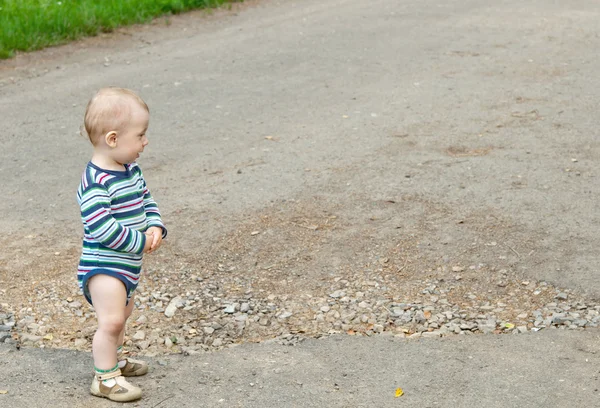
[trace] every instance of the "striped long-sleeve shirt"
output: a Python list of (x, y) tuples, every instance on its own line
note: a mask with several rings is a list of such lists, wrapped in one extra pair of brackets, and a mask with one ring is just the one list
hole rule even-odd
[(116, 273), (130, 281), (134, 286), (138, 281), (146, 238), (144, 231), (153, 226), (162, 228), (164, 238), (168, 232), (162, 222), (159, 210), (147, 187), (140, 168), (136, 163), (127, 164), (125, 171), (111, 171), (102, 169), (89, 162), (83, 174), (77, 196), (84, 228), (83, 247), (78, 269), (78, 278), (80, 285), (84, 276), (91, 271), (101, 269)]

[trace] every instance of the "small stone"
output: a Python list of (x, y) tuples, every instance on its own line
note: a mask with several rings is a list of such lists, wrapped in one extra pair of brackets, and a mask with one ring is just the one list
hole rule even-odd
[(393, 318), (394, 317), (399, 317), (403, 315), (405, 310), (399, 307), (395, 307), (391, 310)]
[(573, 320), (571, 317), (567, 316), (563, 313), (557, 313), (552, 316), (552, 321), (551, 319), (552, 324), (558, 325), (567, 324), (571, 324), (569, 323)]
[(346, 295), (346, 292), (342, 290), (337, 290), (330, 294), (329, 295), (330, 297), (335, 298), (340, 298)]
[(150, 341), (144, 340), (146, 341), (141, 341), (137, 343), (137, 347), (141, 350), (145, 350), (149, 348), (150, 344)]
[(223, 345), (223, 343), (222, 339), (218, 338), (214, 340), (212, 344), (213, 347), (219, 347)]
[(182, 301), (180, 297), (174, 297), (169, 303), (164, 312), (165, 316), (170, 318), (173, 317), (178, 307), (182, 307), (183, 306)]
[(224, 313), (231, 314), (235, 313), (235, 306), (234, 304), (230, 304), (224, 309)]
[(485, 334), (489, 334), (493, 333), (496, 328), (496, 324), (488, 321), (489, 322), (487, 322), (483, 324), (478, 324), (478, 326), (479, 330)]
[(211, 327), (204, 327), (203, 330), (205, 334), (210, 335), (214, 333), (215, 331), (215, 329)]
[(250, 308), (249, 303), (242, 303), (240, 307), (240, 311), (243, 313), (247, 313), (248, 312)]
[(414, 317), (413, 319), (416, 323), (421, 324), (426, 322), (426, 319), (423, 311), (420, 310), (416, 312)]
[(134, 339), (132, 340), (140, 341), (145, 339), (146, 337), (146, 335), (144, 331), (140, 330), (135, 333), (132, 338)]
[(68, 306), (73, 309), (77, 309), (82, 307), (82, 303), (78, 301), (75, 301), (71, 303), (70, 302)]
[(88, 340), (79, 338), (80, 339), (76, 339), (74, 343), (75, 347), (81, 347), (87, 344), (87, 341)]
[(562, 292), (560, 293), (558, 293), (555, 297), (556, 299), (561, 300), (566, 300), (568, 299), (568, 295), (566, 293)]
[(168, 337), (166, 339), (165, 337), (164, 343), (167, 348), (171, 348), (173, 345), (173, 344), (172, 340)]
[(146, 316), (145, 315), (141, 315), (136, 321), (136, 323), (141, 324), (147, 323), (148, 320)]
[(37, 336), (29, 334), (21, 334), (20, 338), (22, 342), (30, 342), (34, 343), (38, 342), (42, 340), (42, 336)]

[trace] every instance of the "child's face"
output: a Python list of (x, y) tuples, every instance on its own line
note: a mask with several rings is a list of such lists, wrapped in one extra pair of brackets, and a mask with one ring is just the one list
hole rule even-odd
[(125, 164), (134, 162), (140, 156), (148, 142), (146, 135), (149, 122), (149, 115), (147, 111), (133, 102), (131, 108), (131, 115), (129, 123), (122, 130), (117, 133), (116, 141), (116, 145), (111, 152), (114, 160), (120, 164)]

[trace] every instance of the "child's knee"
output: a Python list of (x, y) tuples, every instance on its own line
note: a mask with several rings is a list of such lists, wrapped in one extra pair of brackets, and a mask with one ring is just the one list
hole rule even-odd
[(98, 329), (102, 331), (106, 332), (112, 335), (119, 335), (122, 331), (124, 329), (126, 320), (125, 316), (112, 316), (108, 317), (104, 317), (103, 319), (99, 320), (99, 324)]

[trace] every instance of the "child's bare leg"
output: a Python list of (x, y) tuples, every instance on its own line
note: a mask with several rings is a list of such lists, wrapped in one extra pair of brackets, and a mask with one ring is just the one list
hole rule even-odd
[[(134, 305), (134, 295), (132, 295), (126, 307), (125, 308), (125, 323), (131, 315), (133, 311)], [(123, 345), (125, 332), (126, 325), (124, 324), (122, 330), (119, 335), (118, 339), (117, 346), (121, 346)]]
[[(133, 359), (122, 354), (122, 347), (124, 339), (125, 327), (124, 327), (119, 336), (118, 341), (118, 353), (117, 355), (119, 368), (121, 369), (122, 375), (127, 377), (145, 375), (148, 371), (148, 364), (143, 361)], [(126, 308), (125, 309), (125, 321), (131, 316), (134, 306), (134, 299), (132, 295)]]
[(142, 394), (141, 389), (127, 382), (118, 366), (117, 359), (117, 344), (125, 326), (126, 316), (126, 290), (124, 284), (119, 280), (113, 277), (99, 274), (90, 278), (88, 285), (89, 290), (98, 319), (98, 327), (92, 343), (95, 369), (95, 374), (90, 391), (93, 395), (106, 398), (115, 401), (123, 402), (132, 401), (140, 398)]
[(126, 290), (124, 284), (116, 278), (106, 275), (99, 274), (92, 277), (88, 284), (89, 290), (97, 316), (98, 322), (98, 328), (94, 336), (92, 347), (95, 367), (101, 370), (106, 370), (111, 369), (117, 365), (117, 349), (119, 337), (124, 330), (126, 318), (125, 317)]

